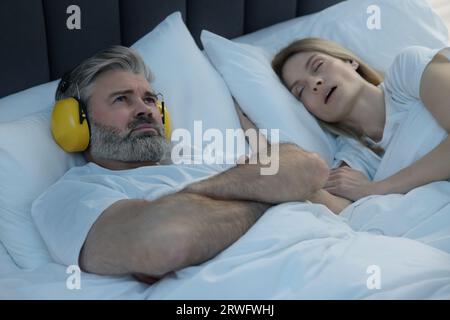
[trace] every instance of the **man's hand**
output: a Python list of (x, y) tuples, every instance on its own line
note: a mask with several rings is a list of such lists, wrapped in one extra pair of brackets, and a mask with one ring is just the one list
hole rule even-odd
[(260, 169), (264, 167), (259, 160), (265, 160), (266, 150), (261, 150), (257, 153), (252, 155), (249, 160), (249, 164), (239, 164), (234, 168), (211, 178), (188, 186), (184, 191), (192, 193), (202, 194), (217, 199), (246, 200), (262, 202), (274, 204), (292, 201), (303, 201), (307, 199), (315, 192), (323, 187), (328, 177), (329, 172), (327, 164), (316, 154), (307, 152), (292, 144), (281, 144), (275, 146), (269, 146), (268, 149), (271, 153), (278, 148), (279, 150), (278, 154), (271, 154), (272, 161), (279, 161), (279, 169), (277, 173), (272, 175), (261, 175)]
[(329, 177), (325, 185), (324, 189), (330, 193), (337, 196), (345, 198), (350, 200), (355, 201), (366, 196), (376, 193), (376, 184), (368, 179), (362, 172), (353, 169), (347, 166), (344, 166), (339, 168), (331, 170)]
[[(304, 201), (312, 194), (323, 187), (329, 174), (328, 166), (321, 158), (318, 154), (307, 152), (292, 144), (281, 144), (279, 147), (279, 170), (277, 174), (273, 175), (260, 175), (256, 178), (263, 187), (259, 201), (265, 201), (271, 203), (279, 203), (293, 201)], [(253, 157), (259, 156), (257, 154), (250, 157), (250, 164)]]

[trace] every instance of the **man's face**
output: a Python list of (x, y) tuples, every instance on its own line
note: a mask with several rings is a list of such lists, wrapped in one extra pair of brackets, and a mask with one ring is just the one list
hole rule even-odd
[(160, 160), (169, 149), (169, 144), (165, 139), (164, 128), (161, 115), (156, 104), (156, 97), (149, 84), (143, 75), (121, 70), (110, 70), (98, 76), (95, 81), (88, 104), (91, 128), (90, 152), (94, 158), (108, 160), (115, 160), (129, 162), (149, 161), (156, 162)]

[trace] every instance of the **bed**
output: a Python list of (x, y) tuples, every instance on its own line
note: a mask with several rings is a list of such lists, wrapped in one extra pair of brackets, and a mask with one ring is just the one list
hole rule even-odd
[[(0, 299), (450, 299), (450, 182), (442, 181), (419, 187), (404, 195), (369, 196), (354, 203), (337, 216), (324, 206), (307, 202), (286, 203), (273, 207), (239, 240), (210, 261), (180, 270), (149, 286), (129, 276), (102, 276), (85, 273), (53, 261), (33, 222), (30, 211), (33, 200), (72, 167), (86, 163), (80, 155), (67, 155), (53, 143), (48, 129), (50, 113), (58, 78), (66, 71), (105, 46), (116, 44), (132, 46), (141, 53), (156, 76), (154, 86), (165, 94), (175, 128), (185, 128), (192, 133), (194, 120), (202, 119), (206, 128), (217, 128), (221, 131), (240, 127), (234, 108), (232, 96), (259, 127), (280, 129), (280, 139), (321, 154), (332, 166), (337, 142), (317, 124), (278, 84), (270, 68), (270, 57), (294, 39), (309, 36), (325, 37), (345, 44), (381, 71), (385, 70), (399, 51), (408, 46), (421, 45), (436, 48), (448, 46), (448, 32), (445, 25), (425, 1), (351, 0), (347, 1), (265, 0), (142, 0), (112, 1), (8, 0), (0, 2), (0, 32), (3, 45), (0, 54), (0, 137)], [(74, 3), (81, 9), (81, 29), (66, 28), (67, 19), (76, 11), (65, 11)], [(366, 27), (367, 19), (377, 17), (377, 7), (382, 14), (382, 29)], [(357, 168), (364, 168), (364, 160), (356, 155), (349, 161)], [(279, 104), (283, 112), (273, 113), (273, 103)], [(428, 134), (439, 136), (442, 132), (430, 128)], [(402, 25), (397, 22), (398, 14), (403, 14)], [(192, 106), (186, 111), (185, 101)]]

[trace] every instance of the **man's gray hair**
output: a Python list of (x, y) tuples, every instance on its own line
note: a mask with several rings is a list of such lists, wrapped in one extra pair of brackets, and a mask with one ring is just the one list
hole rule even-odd
[(91, 95), (93, 86), (97, 77), (104, 72), (111, 70), (121, 70), (143, 75), (150, 84), (153, 80), (153, 76), (140, 55), (134, 50), (130, 48), (122, 46), (112, 46), (99, 52), (93, 56), (85, 60), (71, 71), (68, 75), (66, 79), (69, 83), (67, 88), (63, 93), (58, 86), (54, 99), (59, 100), (70, 97), (80, 97), (82, 102), (87, 106)]

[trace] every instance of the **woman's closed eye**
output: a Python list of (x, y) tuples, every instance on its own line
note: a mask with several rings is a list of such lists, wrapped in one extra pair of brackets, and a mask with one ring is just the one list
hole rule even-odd
[(324, 63), (321, 59), (315, 66), (314, 68), (314, 72), (317, 72), (323, 64)]
[(300, 86), (296, 86), (292, 91), (294, 92), (292, 92), (295, 97), (300, 100), (304, 89), (304, 87)]

